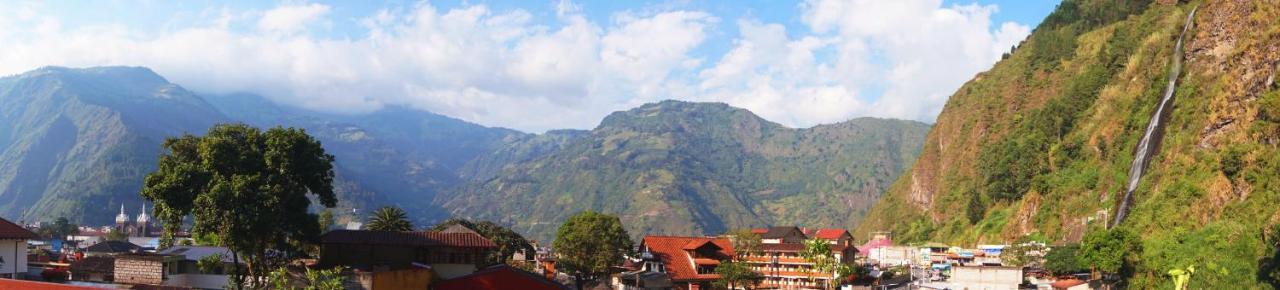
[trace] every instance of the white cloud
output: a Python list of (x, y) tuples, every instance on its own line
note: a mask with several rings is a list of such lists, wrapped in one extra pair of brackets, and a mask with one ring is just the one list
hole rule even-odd
[(305, 29), (307, 25), (319, 19), (329, 12), (330, 7), (322, 4), (300, 4), (296, 5), (285, 5), (266, 11), (257, 23), (257, 27), (263, 31), (285, 34), (291, 34)]
[[(428, 4), (380, 11), (356, 22), (368, 33), (358, 38), (324, 38), (307, 32), (338, 22), (328, 19), (331, 8), (320, 4), (287, 4), (265, 11), (213, 11), (207, 25), (175, 28), (154, 35), (121, 25), (63, 26), (61, 20), (24, 6), (0, 11), (0, 75), (17, 73), (47, 65), (73, 66), (132, 65), (149, 66), (172, 81), (199, 92), (218, 93), (248, 91), (307, 108), (341, 112), (365, 112), (390, 104), (408, 105), (484, 124), (536, 131), (558, 128), (590, 128), (609, 112), (667, 98), (725, 102), (752, 110), (768, 119), (799, 127), (869, 115), (931, 121), (952, 91), (978, 71), (988, 68), (1006, 49), (1027, 35), (1028, 27), (1008, 22), (993, 31), (989, 28), (994, 6), (942, 6), (938, 1), (811, 1), (799, 6), (805, 27), (790, 27), (743, 18), (727, 22), (738, 27), (739, 34), (729, 36), (733, 44), (725, 55), (692, 55), (720, 30), (721, 18), (701, 11), (672, 10), (616, 13), (610, 23), (593, 23), (582, 14), (582, 7), (567, 1), (551, 3), (557, 17), (552, 25), (534, 20), (534, 14), (523, 10), (495, 11), (484, 5), (465, 5), (444, 11)], [(869, 95), (864, 91), (873, 86), (882, 87), (884, 96)]]

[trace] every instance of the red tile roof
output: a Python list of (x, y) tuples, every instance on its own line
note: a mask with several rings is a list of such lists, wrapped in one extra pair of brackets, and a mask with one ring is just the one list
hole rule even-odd
[(1086, 281), (1075, 279), (1067, 279), (1065, 280), (1059, 280), (1051, 284), (1052, 289), (1065, 289), (1087, 283)]
[(322, 243), (329, 244), (393, 245), (400, 246), (435, 246), (481, 248), (497, 248), (496, 244), (480, 235), (473, 233), (412, 232), (377, 231), (357, 230), (333, 230), (321, 236)]
[(842, 229), (819, 229), (813, 236), (818, 238), (830, 240), (836, 240), (840, 238), (846, 234), (848, 230)]
[(38, 238), (36, 234), (22, 227), (7, 220), (0, 218), (0, 239), (17, 239), (26, 240)]
[(759, 234), (763, 234), (768, 232), (768, 229), (766, 228), (752, 228), (751, 231), (752, 233)]
[(435, 283), (432, 289), (441, 290), (506, 290), (510, 289), (533, 290), (564, 290), (568, 287), (534, 274), (515, 269), (508, 266), (502, 265), (482, 270), (467, 275)]
[[(805, 249), (805, 245), (800, 243), (782, 243), (778, 244), (761, 244), (761, 250), (765, 252), (799, 252)], [(833, 252), (842, 252), (848, 247), (843, 245), (831, 245), (830, 247)]]
[(664, 263), (667, 271), (673, 281), (683, 281), (717, 279), (719, 275), (709, 274), (697, 274), (688, 252), (684, 249), (686, 245), (693, 243), (705, 244), (709, 242), (719, 248), (718, 252), (726, 258), (734, 256), (734, 254), (730, 240), (725, 238), (683, 237), (661, 236), (645, 236), (641, 244)]
[(7, 279), (0, 279), (0, 289), (12, 289), (35, 290), (99, 290), (102, 288), (98, 288), (83, 286), (79, 286), (42, 282)]

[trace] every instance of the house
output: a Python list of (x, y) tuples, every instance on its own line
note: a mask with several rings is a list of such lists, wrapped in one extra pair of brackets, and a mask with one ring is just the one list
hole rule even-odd
[(716, 267), (723, 261), (731, 260), (735, 253), (728, 238), (685, 237), (665, 236), (647, 236), (642, 239), (640, 246), (641, 252), (647, 252), (662, 263), (662, 267), (669, 276), (674, 289), (694, 290), (699, 289), (709, 289), (712, 282), (720, 278), (715, 272)]
[(430, 265), (440, 277), (447, 279), (461, 276), (475, 272), (477, 265), (484, 263), (487, 257), (497, 250), (497, 244), (475, 233), (407, 232), (352, 230), (334, 230), (322, 235), (319, 266), (326, 267), (342, 265), (360, 269), (370, 269), (375, 266), (403, 267), (415, 263)]
[(414, 263), (409, 265), (393, 268), (386, 266), (373, 267), (372, 269), (353, 269), (354, 281), (361, 286), (357, 289), (370, 290), (421, 289), (426, 289), (434, 279), (433, 271), (430, 266)]
[(639, 267), (632, 271), (623, 272), (613, 277), (611, 284), (615, 290), (636, 290), (659, 289), (670, 289), (674, 287), (673, 283), (664, 266), (661, 260), (656, 257), (650, 252), (644, 252), (640, 254)]
[(28, 271), (27, 262), (28, 253), (27, 240), (37, 239), (37, 235), (23, 227), (4, 219), (0, 219), (0, 277), (5, 278), (23, 278)]
[(962, 288), (975, 289), (1004, 290), (1002, 289), (1016, 290), (1023, 281), (1022, 267), (1003, 267), (981, 266), (954, 266), (951, 271), (951, 277), (949, 281), (952, 285)]
[(569, 290), (566, 286), (537, 275), (513, 268), (506, 265), (497, 265), (474, 273), (438, 282), (431, 289), (440, 290), (503, 290), (510, 289), (533, 290)]
[[(761, 234), (761, 253), (753, 253), (745, 258), (754, 271), (765, 277), (760, 287), (771, 288), (784, 288), (817, 287), (828, 283), (835, 279), (835, 273), (816, 273), (811, 270), (814, 266), (798, 254), (805, 249), (803, 241), (809, 238), (800, 228), (792, 226), (768, 228), (765, 234)], [(833, 256), (841, 263), (852, 263), (856, 257), (857, 249), (852, 244), (852, 238), (846, 230), (840, 229), (819, 229), (811, 232), (812, 237), (826, 240), (830, 243)]]
[(115, 258), (110, 256), (90, 256), (71, 263), (69, 268), (70, 280), (76, 281), (93, 282), (111, 282), (113, 277)]
[(762, 235), (761, 233), (762, 243), (769, 244), (787, 244), (802, 243), (807, 237), (800, 228), (792, 226), (777, 226), (768, 228)]
[(142, 247), (132, 243), (124, 241), (104, 241), (88, 246), (84, 251), (86, 256), (92, 257), (95, 256), (106, 256), (138, 252), (142, 250)]

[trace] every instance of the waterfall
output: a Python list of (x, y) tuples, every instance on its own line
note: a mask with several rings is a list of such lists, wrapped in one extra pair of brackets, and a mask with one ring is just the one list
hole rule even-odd
[(1192, 23), (1197, 8), (1193, 8), (1189, 14), (1175, 46), (1172, 62), (1170, 66), (1166, 88), (1156, 110), (1153, 114), (1135, 153), (1129, 172), (1129, 178), (1126, 192), (1116, 213), (1115, 218), (1110, 227), (1118, 226), (1127, 215), (1132, 199), (1132, 195), (1137, 188), (1141, 177), (1150, 161), (1151, 156), (1159, 145), (1161, 135), (1157, 133), (1163, 129), (1163, 121), (1171, 108), (1178, 78), (1180, 74), (1183, 56), (1183, 40)]

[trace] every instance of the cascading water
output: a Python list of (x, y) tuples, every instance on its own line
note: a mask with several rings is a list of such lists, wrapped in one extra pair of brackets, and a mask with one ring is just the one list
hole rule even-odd
[(1133, 195), (1146, 168), (1160, 141), (1159, 131), (1163, 129), (1163, 121), (1171, 106), (1181, 68), (1183, 55), (1183, 40), (1192, 23), (1197, 8), (1193, 8), (1189, 14), (1175, 46), (1174, 53), (1168, 76), (1168, 80), (1166, 88), (1156, 110), (1153, 114), (1135, 153), (1135, 157), (1131, 165), (1126, 193), (1116, 213), (1115, 218), (1110, 227), (1114, 227), (1120, 224), (1127, 215)]

